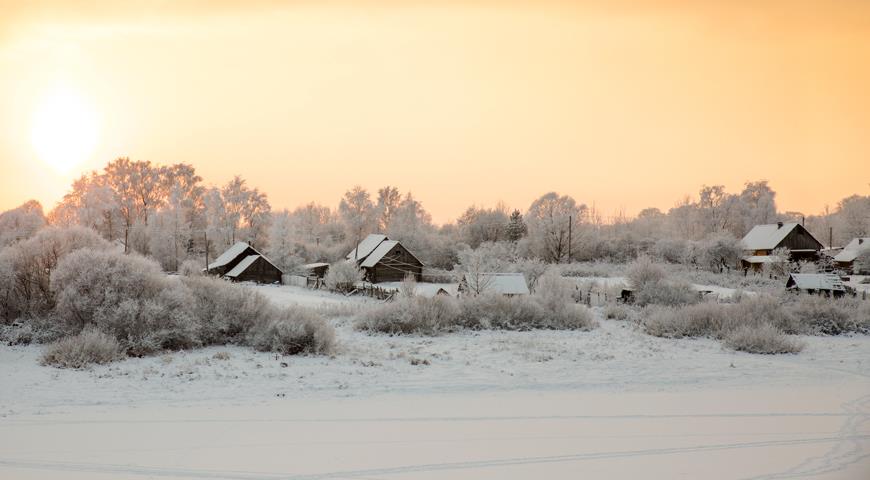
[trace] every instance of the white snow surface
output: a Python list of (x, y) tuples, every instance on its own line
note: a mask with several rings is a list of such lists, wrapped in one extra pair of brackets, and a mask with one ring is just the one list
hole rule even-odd
[[(355, 331), (349, 319), (333, 320), (341, 347), (334, 357), (281, 357), (240, 347), (217, 347), (128, 360), (83, 371), (61, 370), (38, 365), (39, 347), (0, 347), (0, 478), (27, 479), (221, 478), (226, 479), (426, 479), (443, 478), (506, 479), (644, 478), (766, 479), (791, 478), (867, 479), (870, 467), (870, 336), (804, 337), (805, 350), (797, 355), (761, 356), (724, 350), (716, 340), (660, 339), (643, 334), (630, 322), (607, 320), (596, 310), (601, 326), (594, 331), (468, 332), (433, 337), (371, 335)], [(368, 307), (369, 301), (294, 287), (252, 287), (284, 305)], [(215, 359), (217, 352), (228, 352), (230, 359)]]

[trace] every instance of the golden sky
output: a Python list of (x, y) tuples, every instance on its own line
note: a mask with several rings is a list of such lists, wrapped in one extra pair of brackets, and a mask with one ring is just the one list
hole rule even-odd
[[(788, 1), (428, 2), (216, 2), (196, 1), (100, 2), (0, 1), (0, 211), (36, 197), (50, 210), (74, 177), (121, 155), (160, 163), (191, 162), (208, 182), (221, 184), (237, 173), (267, 193), (275, 210), (314, 200), (334, 207), (344, 190), (357, 183), (372, 190), (388, 184), (413, 191), (439, 222), (452, 220), (471, 204), (493, 206), (499, 199), (524, 210), (535, 197), (554, 189), (611, 214), (621, 208), (630, 215), (649, 205), (666, 209), (704, 184), (723, 184), (733, 192), (748, 180), (769, 179), (782, 209), (815, 213), (849, 194), (870, 194), (870, 2), (859, 0)], [(99, 135), (87, 158), (65, 169), (50, 168), (31, 140), (40, 105), (58, 89), (71, 93), (95, 117)]]

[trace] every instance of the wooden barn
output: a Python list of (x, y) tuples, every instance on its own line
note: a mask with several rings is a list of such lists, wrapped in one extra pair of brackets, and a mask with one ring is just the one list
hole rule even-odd
[(741, 262), (743, 269), (760, 269), (764, 263), (769, 263), (774, 260), (770, 257), (774, 250), (783, 248), (788, 250), (790, 259), (794, 261), (801, 260), (817, 261), (823, 246), (803, 225), (795, 222), (779, 222), (774, 224), (756, 225), (742, 240), (745, 255)]
[(260, 283), (281, 283), (283, 271), (245, 242), (238, 242), (232, 246), (208, 266), (208, 273), (235, 281), (250, 281)]
[(388, 239), (385, 235), (377, 234), (371, 234), (365, 239), (352, 251), (347, 256), (347, 260), (355, 260), (366, 274), (366, 280), (372, 283), (403, 281), (409, 275), (414, 277), (417, 281), (421, 280), (423, 267), (423, 263), (403, 246), (400, 242)]
[(305, 274), (305, 275), (312, 278), (324, 278), (329, 268), (329, 263), (321, 262), (317, 262), (304, 265), (300, 268)]
[[(865, 249), (870, 249), (870, 237), (864, 237), (860, 238), (855, 238), (840, 251), (837, 255), (833, 257), (834, 266), (847, 272), (852, 273), (853, 271), (854, 262), (860, 252)], [(864, 273), (855, 271), (854, 273), (857, 274)]]

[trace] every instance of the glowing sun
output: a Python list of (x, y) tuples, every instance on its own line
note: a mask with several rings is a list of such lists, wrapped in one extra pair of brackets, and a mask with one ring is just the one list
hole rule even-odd
[(67, 89), (57, 89), (46, 94), (34, 112), (31, 134), (31, 142), (39, 158), (59, 172), (66, 173), (92, 155), (97, 143), (99, 132), (97, 117), (92, 108), (76, 93)]

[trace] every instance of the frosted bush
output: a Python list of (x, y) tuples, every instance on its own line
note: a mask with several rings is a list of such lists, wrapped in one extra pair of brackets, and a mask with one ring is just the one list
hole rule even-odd
[(199, 344), (197, 326), (190, 312), (193, 299), (189, 291), (176, 279), (170, 279), (162, 273), (156, 263), (138, 255), (128, 255), (118, 252), (105, 252), (83, 249), (69, 255), (61, 261), (52, 275), (52, 288), (57, 294), (57, 305), (54, 315), (67, 333), (75, 333), (90, 325), (117, 338), (130, 355), (146, 355), (158, 350), (188, 348)]
[(178, 271), (179, 274), (187, 277), (198, 276), (202, 276), (204, 267), (202, 262), (197, 261), (193, 260), (186, 260), (179, 266)]
[(728, 313), (725, 306), (713, 303), (702, 303), (681, 308), (660, 307), (652, 309), (643, 321), (643, 327), (646, 332), (654, 336), (670, 338), (695, 337), (701, 337), (705, 336), (716, 337), (720, 336)]
[(118, 341), (113, 337), (93, 328), (89, 328), (84, 330), (77, 335), (65, 338), (47, 346), (41, 357), (41, 364), (64, 368), (83, 368), (92, 364), (105, 364), (121, 359), (124, 355)]
[(324, 282), (329, 289), (337, 291), (346, 292), (353, 290), (356, 283), (364, 279), (364, 275), (354, 260), (348, 260), (332, 264), (329, 268), (324, 278)]
[(603, 308), (604, 317), (608, 319), (621, 320), (627, 320), (631, 315), (630, 309), (622, 305), (613, 304), (609, 304)]
[(432, 298), (418, 297), (408, 297), (400, 298), (393, 302), (381, 305), (364, 311), (357, 318), (356, 327), (363, 330), (373, 331), (392, 334), (404, 334), (419, 333), (433, 335), (458, 327), (459, 310), (456, 299), (444, 296), (436, 296)]
[(770, 354), (799, 353), (803, 348), (803, 344), (789, 337), (772, 325), (765, 323), (757, 326), (743, 325), (725, 335), (724, 344), (728, 347), (735, 350), (758, 354)]
[(258, 320), (247, 334), (247, 343), (258, 351), (277, 352), (285, 355), (308, 354), (328, 354), (333, 352), (335, 347), (335, 336), (333, 328), (325, 322), (322, 317), (309, 310), (299, 308), (284, 311), (279, 318)]
[(863, 302), (853, 299), (835, 299), (812, 295), (800, 295), (796, 302), (789, 307), (790, 311), (802, 333), (828, 335), (837, 335), (845, 333), (870, 333), (870, 314), (862, 312), (862, 305), (865, 312), (870, 311), (870, 302)]
[(192, 314), (195, 321), (199, 326), (200, 340), (204, 345), (234, 343), (241, 342), (245, 333), (258, 321), (275, 319), (280, 316), (279, 310), (271, 304), (265, 296), (253, 290), (210, 277), (200, 276), (198, 277), (182, 277), (181, 282), (190, 290), (192, 297)]

